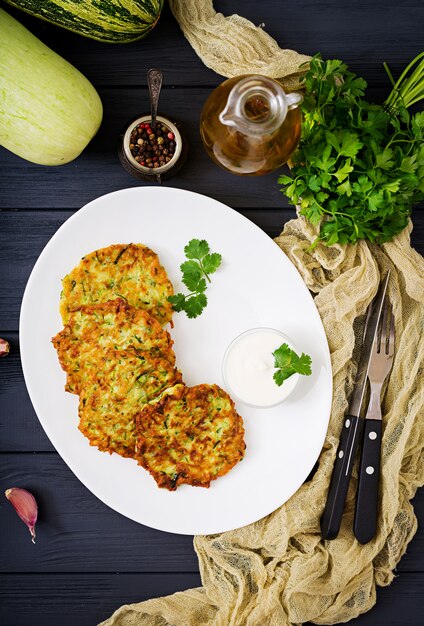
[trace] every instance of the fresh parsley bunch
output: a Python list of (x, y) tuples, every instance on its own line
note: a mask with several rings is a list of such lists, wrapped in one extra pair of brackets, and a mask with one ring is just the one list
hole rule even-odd
[(181, 264), (180, 268), (182, 273), (182, 281), (190, 293), (186, 295), (181, 292), (167, 298), (172, 305), (174, 311), (185, 311), (189, 318), (195, 318), (201, 314), (203, 310), (207, 305), (207, 299), (205, 293), (207, 286), (207, 281), (211, 283), (209, 275), (215, 272), (221, 264), (222, 258), (220, 254), (216, 253), (210, 253), (209, 245), (206, 240), (192, 239), (184, 248), (185, 255), (188, 260)]
[(318, 240), (329, 244), (355, 242), (362, 239), (380, 243), (390, 240), (406, 226), (413, 206), (424, 198), (424, 111), (411, 116), (406, 107), (424, 97), (424, 61), (420, 62), (408, 83), (402, 93), (402, 85), (395, 86), (385, 105), (377, 105), (367, 102), (363, 97), (367, 82), (348, 70), (346, 65), (339, 60), (322, 60), (318, 54), (311, 60), (309, 69), (303, 78), (306, 95), (301, 107), (304, 118), (301, 143), (292, 157), (291, 177), (283, 175), (278, 180), (284, 187), (282, 191), (294, 205), (300, 205), (300, 211), (311, 223), (320, 227)]

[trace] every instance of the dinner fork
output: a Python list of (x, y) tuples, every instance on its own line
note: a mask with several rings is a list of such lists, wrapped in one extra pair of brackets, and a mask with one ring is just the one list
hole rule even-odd
[(395, 345), (395, 333), (394, 318), (391, 306), (386, 295), (383, 307), (384, 311), (379, 331), (374, 341), (368, 376), (370, 387), (370, 398), (366, 414), (361, 459), (359, 471), (354, 524), (354, 534), (358, 541), (363, 544), (367, 543), (375, 536), (377, 523), (378, 499), (382, 429), (381, 394), (383, 384), (391, 370), (393, 362)]

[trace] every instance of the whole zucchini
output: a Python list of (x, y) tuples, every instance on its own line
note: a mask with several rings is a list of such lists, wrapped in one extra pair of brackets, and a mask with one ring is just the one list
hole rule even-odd
[(26, 12), (66, 29), (96, 40), (112, 43), (127, 43), (143, 38), (149, 33), (158, 21), (163, 5), (163, 0), (5, 0), (10, 4)]
[(6, 12), (0, 9), (0, 144), (17, 155), (32, 162), (45, 165), (57, 165), (67, 163), (78, 156), (98, 130), (102, 119), (102, 103), (96, 91), (89, 81), (74, 67), (46, 46)]

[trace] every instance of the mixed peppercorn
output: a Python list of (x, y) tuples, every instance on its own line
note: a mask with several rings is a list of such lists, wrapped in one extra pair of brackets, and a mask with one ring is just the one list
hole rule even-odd
[(135, 160), (142, 166), (149, 168), (155, 169), (163, 166), (171, 160), (175, 153), (176, 146), (174, 133), (169, 128), (157, 122), (155, 129), (151, 128), (151, 123), (146, 122), (137, 125), (131, 133), (130, 140), (130, 151)]

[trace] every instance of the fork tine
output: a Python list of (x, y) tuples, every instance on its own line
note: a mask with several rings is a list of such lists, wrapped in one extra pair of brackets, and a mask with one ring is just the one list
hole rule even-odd
[(380, 334), (380, 338), (377, 351), (381, 352), (383, 346), (384, 352), (387, 352), (386, 348), (387, 338), (388, 317), (389, 313), (390, 304), (387, 296), (385, 296), (383, 307), (383, 317), (381, 323)]
[(395, 344), (395, 323), (392, 306), (391, 308), (391, 316), (389, 334), (388, 349), (387, 354), (391, 356), (394, 354)]

